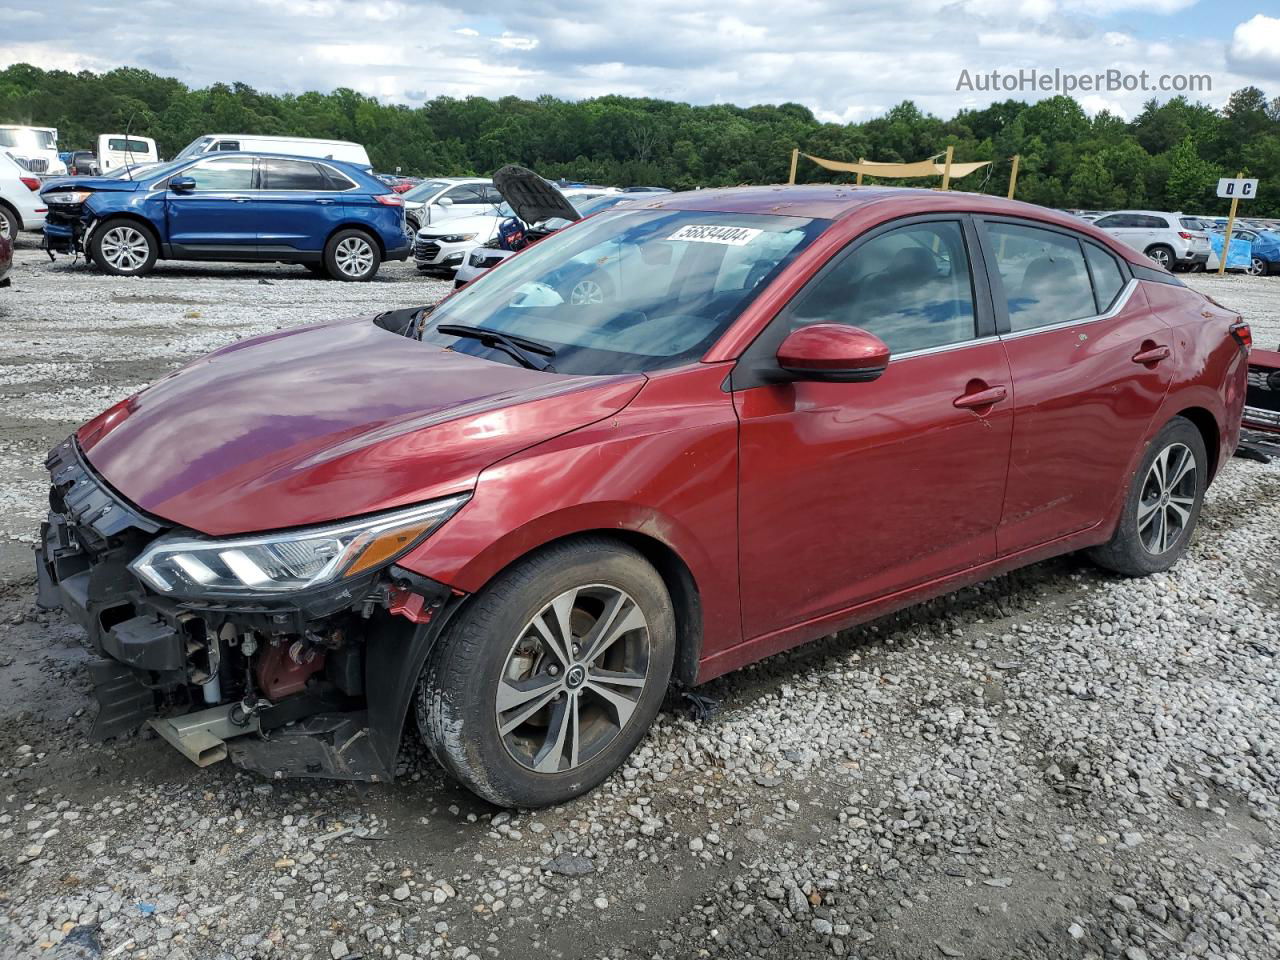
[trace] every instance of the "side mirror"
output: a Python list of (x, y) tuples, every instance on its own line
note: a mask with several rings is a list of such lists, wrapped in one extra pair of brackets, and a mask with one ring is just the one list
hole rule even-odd
[(442, 207), (448, 207), (453, 205), (452, 198), (444, 197), (435, 202), (436, 204)]
[(170, 190), (176, 193), (188, 193), (194, 191), (197, 185), (194, 178), (188, 176), (174, 177), (169, 183)]
[(779, 347), (776, 355), (779, 366), (796, 380), (834, 382), (862, 382), (877, 379), (886, 369), (891, 355), (886, 344), (876, 336), (860, 328), (839, 324), (816, 324), (795, 330), (787, 336)]

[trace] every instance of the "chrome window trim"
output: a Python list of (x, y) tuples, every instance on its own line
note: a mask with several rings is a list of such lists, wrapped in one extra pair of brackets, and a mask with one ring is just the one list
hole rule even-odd
[(1000, 339), (1007, 340), (1089, 324), (1113, 318), (1122, 311), (1137, 288), (1139, 281), (1135, 278), (1130, 278), (1110, 308), (1103, 313), (1018, 331), (1013, 331), (999, 335)]
[(974, 346), (998, 342), (1001, 338), (996, 335), (991, 335), (925, 348), (904, 352), (900, 354), (890, 356), (890, 363), (962, 349)]

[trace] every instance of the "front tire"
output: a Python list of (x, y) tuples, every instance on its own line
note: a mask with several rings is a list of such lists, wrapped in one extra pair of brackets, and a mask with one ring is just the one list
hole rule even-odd
[(1131, 482), (1117, 528), (1109, 542), (1091, 551), (1091, 558), (1102, 567), (1127, 576), (1144, 576), (1170, 569), (1186, 551), (1198, 520), (1207, 484), (1209, 464), (1204, 442), (1199, 430), (1186, 418), (1174, 417), (1150, 443)]
[(1268, 272), (1268, 263), (1259, 257), (1252, 257), (1247, 272), (1252, 276), (1265, 276)]
[(335, 279), (350, 282), (362, 282), (372, 280), (378, 271), (381, 259), (377, 243), (368, 233), (358, 229), (346, 229), (338, 232), (331, 237), (325, 247), (323, 261), (329, 275)]
[(135, 221), (118, 217), (104, 223), (94, 233), (89, 244), (88, 256), (106, 273), (117, 276), (142, 276), (151, 272), (158, 256), (159, 244), (153, 232), (148, 228)]
[(671, 674), (675, 648), (675, 612), (660, 575), (638, 551), (606, 538), (584, 537), (548, 547), (515, 564), (469, 601), (434, 648), (419, 683), (416, 711), (420, 733), (437, 760), (460, 782), (482, 798), (498, 805), (536, 808), (564, 802), (591, 789), (608, 777), (636, 748), (659, 711)]

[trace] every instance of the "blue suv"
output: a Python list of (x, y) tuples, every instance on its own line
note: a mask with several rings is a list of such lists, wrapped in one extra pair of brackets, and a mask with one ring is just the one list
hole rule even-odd
[(148, 168), (134, 176), (57, 178), (40, 192), (49, 207), (43, 243), (49, 252), (82, 253), (106, 272), (122, 276), (141, 276), (151, 271), (157, 259), (300, 263), (317, 273), (346, 281), (368, 281), (375, 276), (383, 260), (406, 260), (411, 250), (401, 197), (361, 167), (333, 160), (290, 156), (226, 152), (169, 162)]

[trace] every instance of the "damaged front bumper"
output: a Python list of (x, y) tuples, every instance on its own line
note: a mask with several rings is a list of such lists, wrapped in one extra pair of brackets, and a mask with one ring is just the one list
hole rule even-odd
[(51, 475), (50, 511), (35, 549), (39, 605), (62, 609), (85, 630), (100, 659), (89, 667), (100, 708), (92, 733), (100, 739), (129, 732), (146, 723), (195, 763), (204, 766), (230, 756), (238, 765), (269, 777), (296, 776), (379, 781), (392, 779), (402, 726), (427, 652), (461, 598), (449, 588), (393, 566), (312, 591), (259, 600), (179, 600), (154, 594), (128, 566), (169, 524), (131, 505), (97, 476), (71, 437), (53, 450), (46, 463)]

